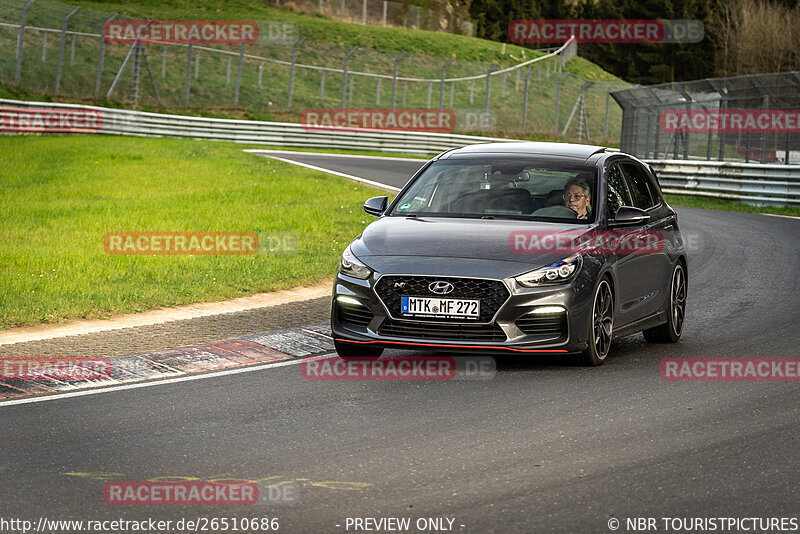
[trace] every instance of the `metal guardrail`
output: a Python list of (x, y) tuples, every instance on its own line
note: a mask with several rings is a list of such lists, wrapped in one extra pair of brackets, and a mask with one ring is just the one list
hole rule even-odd
[[(10, 114), (18, 114), (12, 109), (40, 110), (93, 110), (103, 119), (96, 133), (148, 137), (175, 137), (271, 146), (369, 150), (421, 154), (434, 154), (448, 149), (476, 143), (515, 141), (510, 139), (427, 132), (327, 129), (319, 130), (292, 123), (194, 117), (61, 103), (47, 103), (0, 99), (0, 134), (11, 133), (7, 129)], [(650, 160), (665, 192), (740, 200), (745, 202), (778, 205), (800, 205), (800, 166), (681, 160)]]
[(749, 163), (679, 160), (646, 160), (657, 172), (660, 183), (664, 192), (678, 194), (739, 200), (747, 203), (778, 206), (800, 206), (800, 166), (777, 164), (753, 164)]
[[(24, 108), (32, 111), (58, 109), (71, 110), (91, 110), (100, 114), (102, 126), (95, 132), (102, 134), (154, 137), (176, 137), (274, 146), (370, 150), (422, 154), (434, 154), (448, 149), (476, 143), (510, 141), (505, 139), (441, 133), (400, 131), (354, 130), (333, 128), (317, 129), (296, 123), (288, 123), (195, 117), (59, 103), (34, 102), (0, 99), (0, 133), (5, 133), (3, 125), (9, 122), (4, 116), (9, 108)], [(41, 133), (48, 133), (46, 128)]]

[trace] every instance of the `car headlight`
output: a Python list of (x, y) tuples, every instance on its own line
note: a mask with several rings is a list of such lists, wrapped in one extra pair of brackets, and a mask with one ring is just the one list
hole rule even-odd
[(352, 253), (349, 244), (340, 258), (338, 270), (342, 274), (360, 279), (367, 279), (372, 274), (372, 270), (355, 257)]
[(534, 270), (515, 277), (515, 280), (521, 285), (525, 287), (534, 287), (546, 284), (557, 284), (567, 281), (577, 273), (582, 263), (582, 258), (580, 254), (575, 254), (551, 265)]

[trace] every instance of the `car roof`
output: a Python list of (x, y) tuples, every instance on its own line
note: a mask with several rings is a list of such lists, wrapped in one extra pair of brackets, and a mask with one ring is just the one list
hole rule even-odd
[(448, 151), (440, 155), (438, 159), (446, 159), (452, 156), (466, 156), (486, 154), (503, 154), (525, 156), (534, 156), (574, 158), (586, 160), (595, 154), (605, 152), (608, 148), (600, 146), (569, 143), (541, 142), (506, 142), (474, 144)]

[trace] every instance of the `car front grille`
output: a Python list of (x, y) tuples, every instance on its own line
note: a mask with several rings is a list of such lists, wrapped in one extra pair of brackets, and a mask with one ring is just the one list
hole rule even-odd
[(338, 302), (336, 307), (339, 321), (343, 326), (351, 326), (366, 327), (372, 321), (374, 314), (367, 308), (362, 306), (350, 305)]
[(515, 321), (516, 326), (523, 332), (528, 335), (549, 336), (562, 336), (567, 334), (567, 328), (566, 313), (561, 312), (556, 313), (540, 314), (532, 313), (526, 314)]
[[(445, 319), (449, 322), (469, 323), (474, 322), (488, 323), (511, 295), (503, 282), (496, 280), (450, 277), (388, 275), (381, 278), (374, 289), (392, 316), (400, 318), (401, 296), (410, 296), (440, 298), (469, 299), (480, 299), (480, 315), (477, 320), (464, 318), (452, 319)], [(446, 295), (435, 294), (428, 289), (430, 283), (444, 281), (453, 284), (454, 290)], [(414, 317), (413, 321), (442, 321), (442, 318), (432, 318)]]
[(440, 341), (501, 342), (506, 341), (507, 337), (501, 328), (496, 325), (443, 324), (428, 324), (417, 322), (404, 322), (387, 319), (380, 328), (379, 334), (383, 336)]

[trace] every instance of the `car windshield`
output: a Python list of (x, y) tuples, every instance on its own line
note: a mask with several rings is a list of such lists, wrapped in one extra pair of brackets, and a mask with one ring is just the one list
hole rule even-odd
[(439, 160), (430, 165), (396, 201), (389, 215), (488, 218), (501, 218), (568, 221), (584, 223), (594, 219), (596, 176), (595, 167), (568, 165), (558, 162), (530, 159), (522, 160), (502, 157)]

